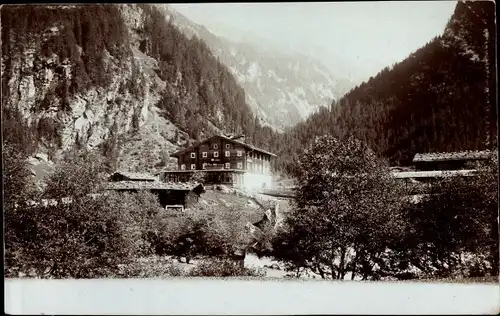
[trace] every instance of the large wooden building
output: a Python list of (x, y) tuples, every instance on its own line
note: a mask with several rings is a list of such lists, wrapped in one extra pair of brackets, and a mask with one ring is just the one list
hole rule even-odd
[(159, 174), (163, 181), (180, 182), (190, 181), (194, 175), (202, 173), (205, 177), (204, 182), (208, 184), (223, 184), (240, 187), (255, 188), (270, 187), (272, 182), (271, 165), (271, 159), (277, 155), (255, 147), (244, 142), (244, 134), (236, 137), (228, 137), (221, 135), (216, 135), (177, 152), (174, 153), (170, 156), (178, 158), (178, 166), (177, 170), (165, 171)]

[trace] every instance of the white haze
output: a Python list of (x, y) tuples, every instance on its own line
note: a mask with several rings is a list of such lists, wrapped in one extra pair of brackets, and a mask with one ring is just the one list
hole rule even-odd
[(455, 7), (457, 1), (423, 1), (405, 2), (399, 1), (377, 2), (357, 2), (285, 3), (221, 3), (169, 4), (175, 10), (197, 23), (206, 26), (212, 33), (237, 41), (267, 42), (263, 45), (273, 45), (283, 50), (297, 50), (319, 59), (337, 76), (351, 79), (357, 83), (374, 75), (383, 68), (401, 60), (436, 36), (441, 34)]

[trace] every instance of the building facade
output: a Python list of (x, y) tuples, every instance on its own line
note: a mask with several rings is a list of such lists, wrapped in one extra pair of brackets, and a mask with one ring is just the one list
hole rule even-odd
[(224, 184), (238, 187), (255, 188), (270, 187), (272, 182), (271, 165), (271, 160), (275, 155), (262, 149), (257, 148), (244, 142), (244, 136), (234, 137), (229, 137), (217, 135), (170, 155), (178, 159), (178, 166), (177, 170), (165, 171), (161, 175), (163, 181), (180, 182), (184, 182), (192, 180), (196, 174), (203, 174), (203, 181), (208, 184)]

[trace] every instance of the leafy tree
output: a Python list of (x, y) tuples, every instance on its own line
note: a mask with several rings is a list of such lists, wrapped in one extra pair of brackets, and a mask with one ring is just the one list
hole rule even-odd
[[(92, 195), (101, 185), (102, 178), (97, 174), (101, 169), (99, 161), (87, 153), (80, 157), (66, 158), (49, 178), (46, 190), (41, 196), (47, 199), (37, 200), (35, 204), (22, 204), (6, 213), (5, 221), (6, 235), (6, 261), (7, 275), (16, 276), (20, 272), (33, 276), (59, 278), (84, 278), (110, 276), (118, 273), (118, 264), (125, 263), (140, 252), (142, 234), (136, 222), (137, 218), (128, 205), (123, 204), (123, 198), (113, 193), (106, 195)], [(138, 205), (135, 209), (140, 209), (144, 205)]]
[(47, 185), (43, 197), (51, 199), (61, 199), (67, 197), (82, 197), (89, 194), (101, 192), (103, 183), (105, 179), (105, 167), (102, 157), (94, 153), (85, 151), (79, 152), (68, 152), (54, 172), (47, 178)]
[(295, 270), (299, 268), (307, 268), (324, 278), (343, 279), (349, 270), (353, 276), (358, 273), (365, 279), (373, 274), (374, 260), (382, 254), (390, 244), (391, 240), (397, 239), (401, 234), (403, 191), (391, 176), (386, 167), (366, 145), (353, 138), (342, 141), (329, 136), (317, 137), (301, 157), (297, 175), (296, 208), (286, 220), (287, 229), (280, 232), (274, 244), (274, 256), (286, 262)]

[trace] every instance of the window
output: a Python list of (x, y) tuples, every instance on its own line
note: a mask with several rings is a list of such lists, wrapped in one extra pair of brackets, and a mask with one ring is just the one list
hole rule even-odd
[(214, 153), (214, 157), (219, 157), (219, 152), (214, 152), (213, 155)]
[(241, 157), (242, 155), (242, 151), (237, 151), (237, 156)]
[(181, 166), (181, 170), (185, 170), (186, 168), (185, 164), (182, 164)]
[(230, 151), (225, 151), (225, 155), (226, 157), (230, 157)]
[(195, 170), (196, 169), (196, 165), (195, 164), (191, 164), (191, 170)]
[(225, 163), (225, 167), (226, 169), (230, 169), (230, 163)]
[(242, 163), (240, 162), (237, 163), (237, 168), (240, 169), (242, 169)]
[(206, 169), (206, 165), (208, 164), (204, 163), (202, 165), (202, 169)]
[(196, 157), (196, 153), (192, 152), (191, 154), (191, 158), (195, 158)]
[(207, 158), (207, 152), (203, 152), (202, 155), (203, 158)]
[(226, 144), (226, 149), (229, 149), (230, 148), (230, 144)]
[(213, 148), (216, 149), (218, 149), (218, 144), (213, 144)]

